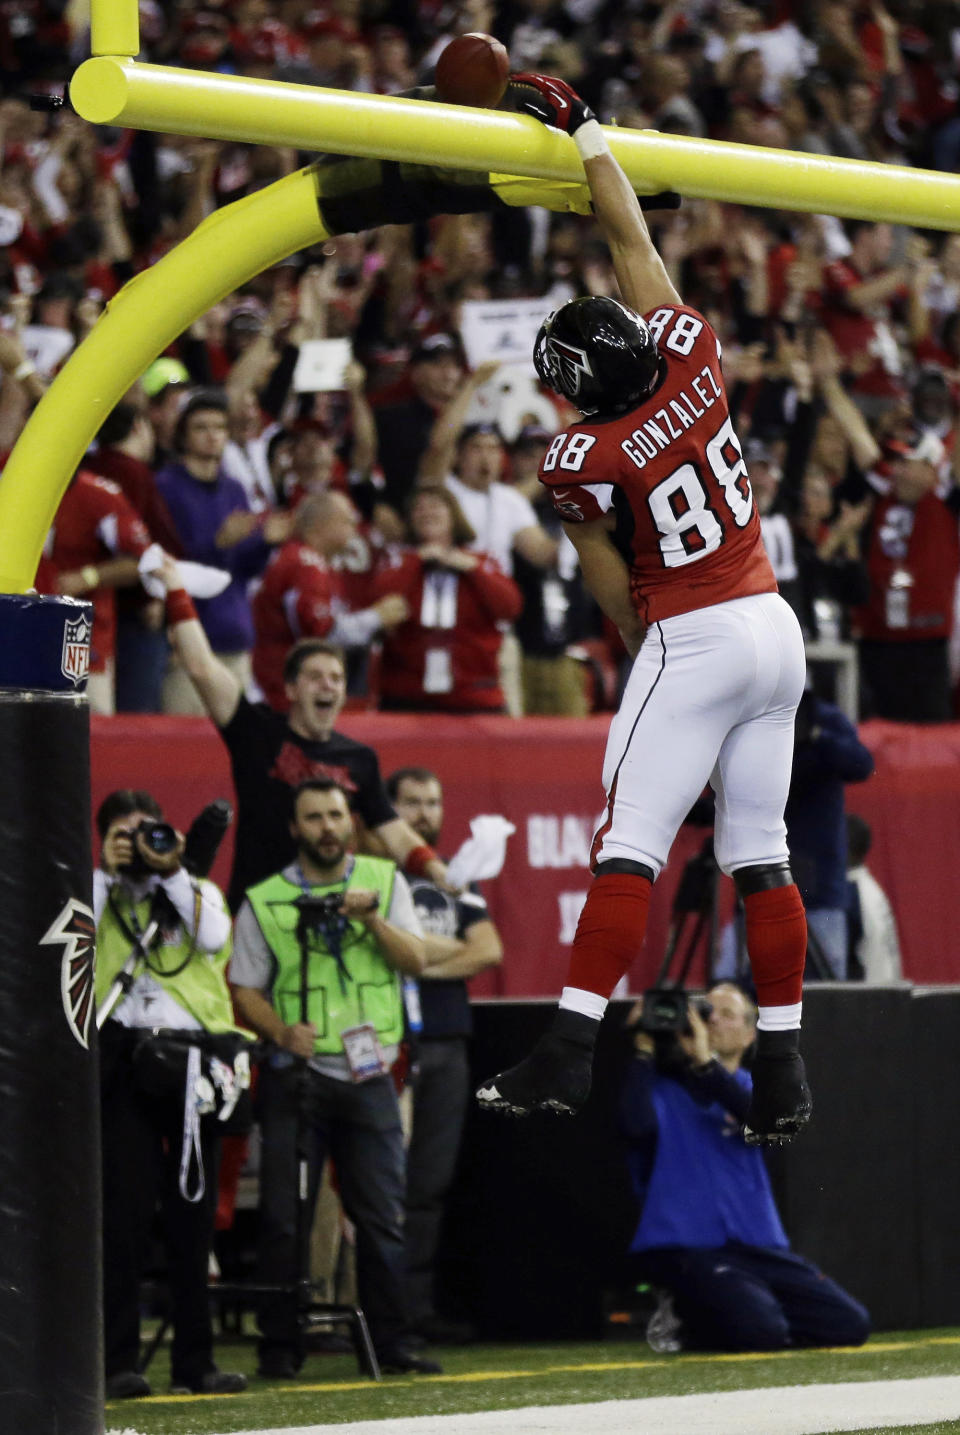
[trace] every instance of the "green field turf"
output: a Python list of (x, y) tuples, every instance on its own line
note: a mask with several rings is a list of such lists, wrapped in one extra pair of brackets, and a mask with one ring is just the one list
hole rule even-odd
[[(248, 1392), (234, 1397), (164, 1396), (170, 1376), (166, 1353), (159, 1353), (147, 1373), (157, 1394), (146, 1400), (110, 1403), (107, 1408), (107, 1429), (133, 1428), (142, 1435), (190, 1435), (413, 1416), (744, 1389), (755, 1387), (958, 1374), (960, 1330), (946, 1329), (880, 1334), (861, 1349), (783, 1352), (771, 1355), (655, 1355), (643, 1342), (611, 1341), (593, 1344), (474, 1346), (442, 1352), (443, 1376), (390, 1377), (377, 1384), (362, 1377), (352, 1356), (311, 1356), (297, 1382), (267, 1382), (254, 1377), (255, 1347), (251, 1340), (218, 1343), (217, 1356), (221, 1368), (243, 1370), (252, 1376)], [(909, 1427), (910, 1431), (960, 1435), (960, 1421)]]
[(956, 1435), (960, 1428), (960, 1421), (950, 1421), (924, 1425), (874, 1427), (868, 1431), (825, 1432), (825, 1435)]

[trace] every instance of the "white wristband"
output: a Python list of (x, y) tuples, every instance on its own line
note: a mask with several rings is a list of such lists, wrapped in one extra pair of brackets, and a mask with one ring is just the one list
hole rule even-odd
[(28, 359), (24, 359), (12, 372), (12, 376), (15, 381), (19, 382), (36, 373), (36, 366)]
[(596, 119), (591, 119), (582, 124), (574, 133), (573, 138), (582, 160), (593, 159), (610, 153), (609, 147), (602, 128)]

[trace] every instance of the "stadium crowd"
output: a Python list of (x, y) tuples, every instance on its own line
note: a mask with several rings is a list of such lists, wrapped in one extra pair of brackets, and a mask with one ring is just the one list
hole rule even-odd
[[(569, 417), (522, 366), (468, 365), (461, 329), (465, 303), (541, 299), (545, 311), (579, 292), (611, 293), (614, 273), (589, 216), (501, 206), (491, 213), (463, 214), (336, 237), (264, 273), (199, 320), (147, 372), (105, 422), (56, 516), (38, 585), (94, 599), (93, 704), (98, 711), (197, 711), (191, 688), (168, 654), (159, 603), (140, 588), (137, 561), (150, 542), (226, 570), (227, 587), (199, 605), (212, 647), (241, 680), (282, 705), (281, 654), (297, 636), (324, 636), (346, 647), (354, 704), (414, 710), (582, 713), (614, 702), (622, 648), (581, 587), (572, 550), (538, 498), (537, 461)], [(721, 338), (732, 407), (778, 576), (810, 639), (859, 643), (862, 715), (936, 722), (955, 716), (954, 597), (960, 565), (955, 430), (960, 378), (960, 242), (954, 235), (700, 201), (649, 214), (664, 257), (688, 303), (704, 311)], [(758, 0), (671, 0), (618, 7), (599, 0), (457, 0), (413, 6), (394, 0), (213, 0), (207, 4), (142, 2), (143, 59), (390, 95), (429, 82), (440, 49), (454, 34), (481, 29), (503, 38), (514, 69), (543, 69), (568, 77), (607, 123), (953, 171), (960, 147), (955, 70), (960, 47), (960, 7), (956, 3)], [(69, 111), (30, 108), (29, 95), (59, 95), (88, 43), (77, 6), (35, 1), (0, 8), (0, 232), (3, 236), (0, 451), (8, 453), (42, 391), (124, 282), (163, 255), (212, 211), (315, 158), (288, 150), (94, 128)], [(314, 389), (303, 375), (304, 345), (321, 338), (348, 339), (352, 356), (335, 388)]]

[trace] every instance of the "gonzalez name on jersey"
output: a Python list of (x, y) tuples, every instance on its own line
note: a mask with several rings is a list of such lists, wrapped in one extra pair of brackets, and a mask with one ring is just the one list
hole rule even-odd
[[(776, 581), (762, 542), (760, 524), (739, 442), (731, 422), (720, 367), (720, 344), (706, 319), (694, 309), (679, 305), (657, 308), (643, 316), (656, 338), (666, 371), (649, 397), (629, 413), (576, 423), (557, 436), (543, 458), (539, 476), (561, 518), (569, 523), (596, 521), (612, 510), (617, 520), (615, 540), (630, 568), (632, 602), (646, 624), (699, 608), (754, 594), (778, 591)], [(586, 354), (569, 352), (569, 363), (589, 363)]]

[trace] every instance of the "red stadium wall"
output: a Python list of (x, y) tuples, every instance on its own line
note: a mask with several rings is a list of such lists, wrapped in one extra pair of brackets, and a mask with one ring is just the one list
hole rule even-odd
[[(434, 718), (352, 713), (341, 723), (344, 732), (377, 748), (384, 774), (401, 765), (427, 765), (438, 773), (446, 789), (447, 819), (442, 847), (450, 854), (469, 833), (469, 818), (481, 813), (502, 813), (516, 825), (502, 876), (485, 886), (492, 913), (503, 935), (506, 953), (502, 967), (472, 984), (475, 996), (554, 997), (562, 986), (573, 929), (589, 879), (586, 865), (592, 830), (603, 803), (600, 774), (607, 719)], [(875, 838), (869, 865), (890, 896), (899, 920), (906, 976), (919, 983), (960, 982), (960, 940), (953, 903), (960, 846), (960, 724), (928, 729), (873, 721), (860, 730), (877, 761), (873, 779), (848, 789), (848, 806), (871, 822)], [(116, 786), (144, 786), (154, 793), (172, 821), (184, 828), (207, 801), (233, 794), (226, 750), (205, 718), (119, 717), (92, 719), (92, 778), (94, 807)], [(672, 898), (684, 861), (696, 852), (705, 835), (701, 829), (684, 829), (655, 894), (644, 959), (631, 973), (631, 990), (641, 990), (658, 968), (668, 931)], [(227, 843), (212, 874), (223, 882), (230, 862)]]

